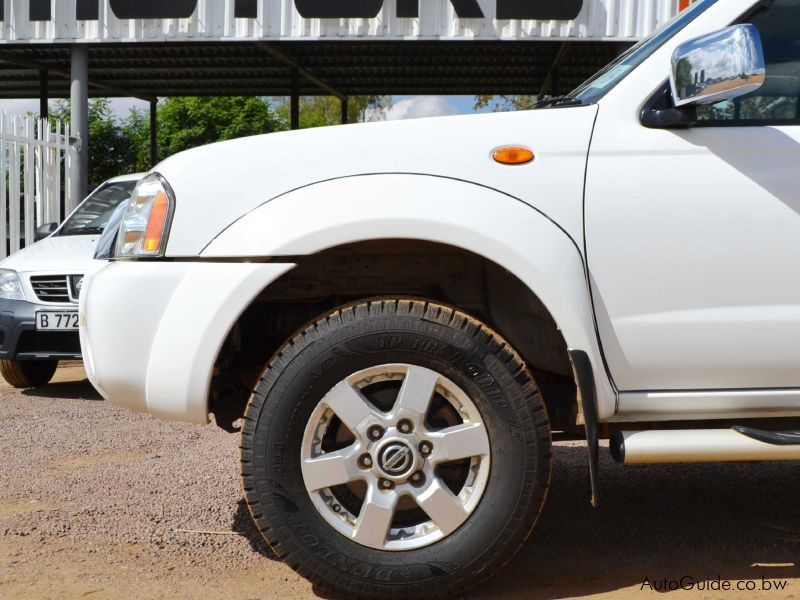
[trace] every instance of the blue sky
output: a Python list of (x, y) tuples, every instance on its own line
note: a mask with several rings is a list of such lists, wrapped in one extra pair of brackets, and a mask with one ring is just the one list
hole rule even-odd
[(394, 96), (393, 101), (394, 105), (386, 117), (390, 119), (415, 118), (421, 117), (473, 113), (474, 96)]
[[(392, 99), (394, 104), (386, 118), (393, 119), (416, 118), (422, 117), (459, 114), (468, 114), (473, 112), (474, 96), (396, 96)], [(38, 112), (39, 104), (38, 99), (25, 99), (23, 100), (0, 100), (0, 109), (12, 113)], [(133, 106), (143, 109), (148, 109), (148, 104), (139, 100), (128, 98), (112, 99), (112, 110), (119, 116), (126, 116)]]

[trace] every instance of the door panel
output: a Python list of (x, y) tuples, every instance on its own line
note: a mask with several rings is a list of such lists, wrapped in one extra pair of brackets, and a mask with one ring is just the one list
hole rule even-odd
[(761, 32), (767, 64), (767, 81), (761, 89), (743, 98), (699, 109), (700, 126), (682, 130), (653, 130), (642, 127), (633, 116), (640, 109), (599, 111), (589, 162), (585, 208), (587, 252), (599, 329), (612, 374), (619, 390), (654, 390), (764, 388), (800, 387), (800, 27), (800, 0), (777, 0), (748, 19)]
[(586, 205), (587, 250), (601, 335), (616, 385), (623, 390), (672, 389), (709, 389), (800, 386), (800, 126), (699, 128), (685, 131), (656, 131), (633, 126), (622, 134), (614, 123), (603, 123), (601, 112), (590, 158)]

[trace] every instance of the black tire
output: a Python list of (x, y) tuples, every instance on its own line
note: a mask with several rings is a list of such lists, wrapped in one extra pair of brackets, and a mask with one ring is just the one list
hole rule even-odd
[[(257, 385), (246, 410), (241, 442), (241, 463), (244, 491), (254, 521), (270, 546), (289, 566), (323, 590), (353, 597), (419, 598), (447, 596), (464, 592), (485, 580), (512, 558), (530, 534), (543, 506), (549, 483), (551, 463), (551, 438), (546, 410), (533, 378), (521, 358), (501, 337), (472, 317), (442, 305), (411, 299), (382, 299), (350, 305), (334, 311), (305, 328), (276, 353)], [(379, 550), (357, 544), (335, 530), (319, 514), (306, 491), (300, 465), (302, 436), (308, 419), (322, 397), (341, 380), (359, 370), (387, 363), (405, 363), (433, 369), (462, 387), (480, 412), (490, 440), (491, 470), (484, 494), (471, 516), (449, 536), (423, 548), (398, 552)]]
[(16, 388), (30, 388), (44, 385), (50, 382), (58, 366), (58, 360), (35, 361), (17, 360), (0, 360), (0, 373), (8, 384)]

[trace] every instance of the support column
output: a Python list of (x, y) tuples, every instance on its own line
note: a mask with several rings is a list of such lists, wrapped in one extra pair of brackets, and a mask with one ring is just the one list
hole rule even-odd
[(152, 99), (150, 102), (150, 166), (151, 168), (155, 166), (157, 162), (157, 99)]
[(348, 98), (345, 96), (340, 100), (341, 104), (341, 124), (348, 124)]
[(40, 105), (39, 114), (41, 119), (47, 119), (49, 114), (48, 102), (49, 98), (48, 89), (48, 69), (39, 69), (40, 83)]
[(550, 96), (554, 96), (558, 95), (560, 89), (559, 82), (559, 70), (562, 62), (570, 50), (571, 46), (569, 42), (564, 42), (560, 46), (551, 66), (542, 84), (536, 97), (538, 99), (544, 98), (546, 93)]
[(297, 68), (293, 67), (291, 70), (291, 84), (290, 107), (290, 128), (293, 130), (299, 129), (299, 74)]
[(71, 86), (70, 90), (71, 108), (71, 136), (78, 138), (80, 146), (77, 155), (77, 163), (72, 174), (72, 183), (71, 187), (72, 203), (64, 208), (68, 212), (88, 194), (88, 169), (89, 165), (88, 140), (88, 46), (74, 43), (71, 47)]

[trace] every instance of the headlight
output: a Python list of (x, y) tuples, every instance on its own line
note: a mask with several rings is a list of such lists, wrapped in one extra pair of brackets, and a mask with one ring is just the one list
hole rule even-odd
[(140, 181), (136, 186), (125, 210), (117, 239), (115, 257), (162, 256), (165, 248), (169, 227), (175, 204), (173, 192), (165, 180), (159, 174), (151, 174)]
[(25, 299), (20, 280), (16, 271), (0, 269), (0, 298), (18, 300), (23, 300)]

